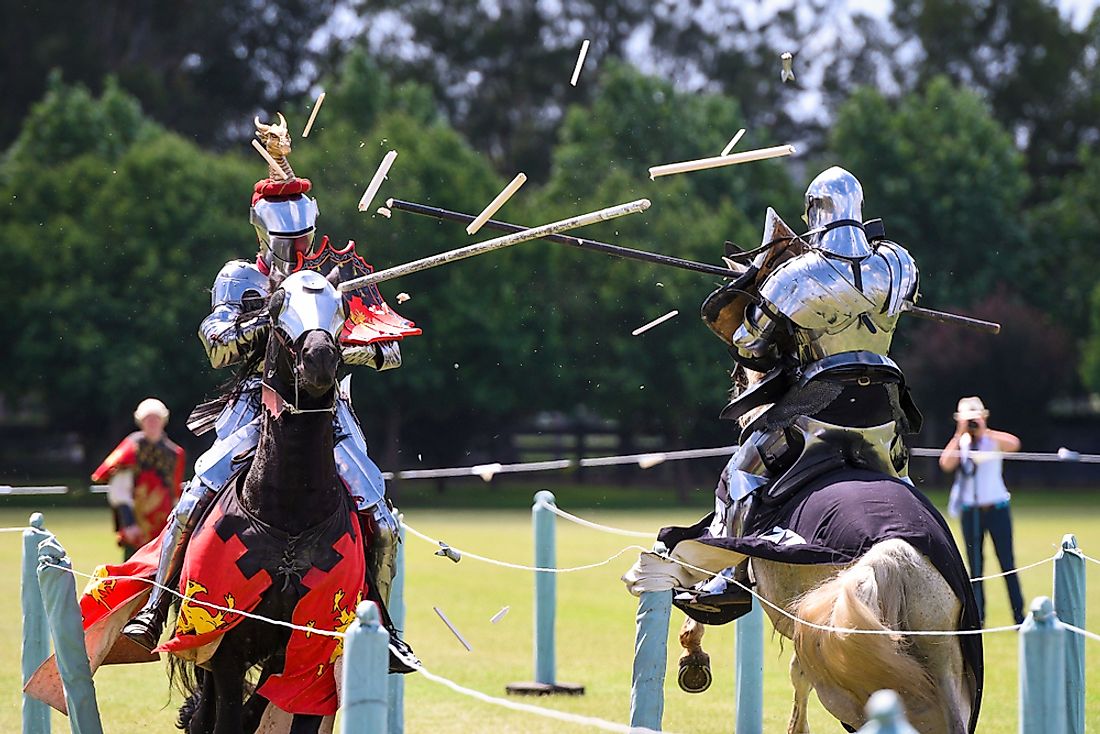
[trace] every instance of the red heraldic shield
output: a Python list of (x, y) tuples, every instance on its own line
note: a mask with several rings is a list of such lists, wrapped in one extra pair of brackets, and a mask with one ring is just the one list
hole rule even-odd
[[(421, 335), (422, 331), (411, 321), (397, 314), (383, 299), (376, 285), (371, 284), (345, 294), (348, 311), (348, 317), (340, 336), (341, 343), (358, 346), (387, 341), (397, 341), (409, 336)], [(339, 268), (340, 280), (346, 281), (372, 273), (374, 268), (355, 252), (355, 243), (350, 240), (343, 250), (335, 249), (326, 236), (316, 254), (303, 260), (299, 266), (327, 275), (333, 267)]]
[(180, 589), (186, 598), (181, 604), (173, 637), (157, 648), (157, 652), (170, 652), (201, 663), (214, 653), (212, 643), (246, 619), (240, 612), (253, 612), (265, 593), (292, 595), (298, 599), (290, 622), (304, 629), (291, 632), (283, 672), (270, 677), (258, 691), (285, 712), (315, 715), (332, 715), (338, 708), (334, 662), (342, 655), (342, 638), (320, 633), (343, 632), (354, 618), (355, 605), (363, 598), (365, 567), (363, 539), (353, 509), (337, 513), (324, 523), (297, 536), (289, 536), (261, 522), (241, 506), (232, 485), (221, 496), (192, 537), (181, 573)]

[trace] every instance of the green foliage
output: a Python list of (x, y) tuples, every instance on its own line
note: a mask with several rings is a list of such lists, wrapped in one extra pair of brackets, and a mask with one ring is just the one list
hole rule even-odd
[(301, 91), (329, 67), (324, 45), (311, 42), (318, 29), (331, 19), (336, 3), (332, 0), (195, 0), (186, 3), (142, 2), (120, 6), (97, 3), (6, 3), (0, 47), (0, 95), (5, 101), (7, 115), (0, 117), (0, 147), (12, 141), (29, 106), (43, 95), (48, 71), (61, 67), (68, 78), (96, 89), (107, 75), (117, 76), (120, 86), (140, 99), (150, 117), (190, 138), (207, 143), (248, 136), (248, 128), (240, 124), (257, 110)]
[[(606, 68), (592, 105), (569, 110), (554, 155), (551, 178), (537, 202), (543, 219), (645, 197), (654, 202), (650, 211), (593, 227), (588, 237), (708, 262), (720, 262), (723, 241), (729, 237), (747, 247), (755, 246), (766, 205), (798, 200), (780, 163), (764, 163), (650, 181), (646, 170), (653, 164), (715, 155), (745, 121), (735, 101), (719, 95), (692, 95), (676, 92), (671, 85), (617, 63)], [(622, 426), (668, 431), (677, 442), (723, 435), (723, 427), (712, 419), (728, 387), (729, 361), (719, 341), (698, 320), (699, 303), (714, 288), (715, 278), (554, 246), (548, 277), (560, 290), (554, 302), (567, 335), (563, 353), (552, 355), (559, 367), (560, 407), (581, 403), (592, 411), (618, 418)], [(679, 317), (637, 337), (630, 337), (631, 330), (673, 309), (679, 310)], [(768, 143), (750, 134), (742, 145), (746, 148)]]
[(984, 103), (973, 93), (956, 87), (943, 78), (937, 78), (920, 94), (912, 94), (893, 102), (872, 89), (860, 89), (841, 109), (831, 135), (829, 163), (841, 164), (858, 176), (865, 190), (865, 217), (884, 217), (888, 235), (908, 248), (916, 258), (922, 272), (921, 291), (929, 305), (945, 308), (965, 306), (991, 291), (998, 282), (1012, 283), (1019, 291), (1027, 291), (1040, 250), (1026, 238), (1021, 208), (1029, 185), (1022, 161), (1007, 132), (993, 119)]
[(894, 56), (893, 65), (905, 67), (902, 72), (916, 87), (941, 74), (982, 94), (997, 120), (1020, 139), (1039, 200), (1051, 197), (1050, 189), (1062, 175), (1079, 168), (1074, 153), (1080, 146), (1095, 142), (1100, 116), (1100, 66), (1100, 14), (1095, 14), (1087, 29), (1075, 29), (1064, 14), (1065, 8), (1050, 0), (1014, 0), (1010, 2), (988, 2), (984, 0), (896, 0), (890, 17), (900, 34), (901, 43), (917, 41), (924, 55), (914, 64), (911, 52)]
[(1100, 284), (1092, 290), (1089, 308), (1090, 329), (1081, 349), (1080, 377), (1085, 386), (1094, 393), (1100, 393)]
[[(131, 406), (152, 393), (161, 397), (181, 417), (214, 383), (193, 334), (209, 305), (207, 292), (213, 275), (225, 260), (253, 238), (244, 213), (251, 172), (234, 156), (214, 156), (136, 116), (132, 102), (106, 96), (94, 101), (81, 88), (57, 89), (55, 95), (72, 100), (79, 113), (59, 116), (47, 136), (77, 138), (87, 132), (89, 120), (98, 125), (120, 107), (126, 110), (131, 132), (121, 125), (114, 140), (48, 166), (5, 165), (0, 197), (6, 210), (0, 221), (0, 237), (7, 243), (8, 265), (0, 275), (0, 292), (19, 295), (9, 300), (0, 337), (5, 343), (0, 366), (9, 377), (2, 388), (13, 401), (33, 396), (44, 406), (52, 423), (82, 432), (94, 447), (118, 438), (102, 434), (104, 426), (123, 431)], [(40, 140), (25, 130), (20, 139), (30, 141), (26, 152)]]
[(114, 161), (137, 140), (149, 138), (160, 131), (144, 116), (136, 99), (120, 89), (115, 78), (108, 78), (103, 94), (97, 99), (81, 84), (65, 85), (58, 70), (50, 75), (47, 92), (43, 99), (32, 106), (19, 135), (4, 156), (2, 175), (9, 180), (13, 176), (30, 174), (34, 168), (49, 168), (85, 154), (96, 155), (108, 161)]
[[(1097, 280), (1096, 244), (1100, 239), (1100, 155), (1083, 148), (1080, 155), (1081, 170), (1060, 180), (1051, 199), (1031, 212), (1033, 240), (1042, 244), (1042, 256), (1036, 269), (1036, 299), (1074, 334), (1090, 333), (1090, 345), (1100, 339), (1100, 322), (1095, 314), (1096, 302), (1093, 293)], [(1082, 374), (1093, 374), (1093, 368), (1082, 364)], [(1086, 361), (1093, 348), (1089, 346), (1085, 349)], [(1086, 378), (1086, 384), (1095, 385), (1091, 378)]]

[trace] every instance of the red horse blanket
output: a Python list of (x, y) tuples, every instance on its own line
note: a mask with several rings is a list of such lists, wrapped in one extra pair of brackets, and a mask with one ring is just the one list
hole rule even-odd
[[(364, 541), (353, 507), (334, 514), (329, 520), (297, 536), (290, 536), (261, 522), (241, 507), (233, 484), (217, 500), (191, 538), (181, 575), (180, 592), (184, 595), (173, 636), (158, 648), (201, 663), (211, 658), (221, 637), (255, 609), (265, 592), (289, 595), (297, 600), (291, 622), (302, 629), (293, 630), (287, 644), (284, 670), (268, 679), (258, 692), (285, 712), (314, 715), (333, 715), (338, 706), (334, 664), (343, 652), (343, 638), (320, 634), (325, 631), (343, 632), (353, 620), (357, 603), (366, 595)], [(131, 662), (157, 658), (134, 654), (133, 643), (117, 644), (119, 630), (145, 599), (150, 587), (145, 580), (154, 577), (161, 544), (160, 536), (123, 564), (99, 566), (80, 600), (87, 646), (94, 670), (100, 663)], [(29, 693), (64, 711), (53, 658), (49, 659), (28, 686)]]

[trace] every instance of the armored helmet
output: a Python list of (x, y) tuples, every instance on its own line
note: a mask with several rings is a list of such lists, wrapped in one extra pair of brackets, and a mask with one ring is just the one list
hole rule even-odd
[(870, 255), (873, 251), (863, 229), (862, 216), (863, 191), (861, 185), (854, 175), (840, 167), (834, 166), (820, 173), (809, 185), (805, 194), (805, 219), (810, 229), (808, 238), (812, 246), (827, 253), (842, 257), (859, 258)]
[(271, 271), (286, 274), (292, 271), (297, 265), (299, 256), (307, 257), (311, 254), (316, 230), (316, 220), (319, 212), (316, 201), (302, 193), (286, 196), (267, 197), (258, 199), (251, 209), (250, 220), (256, 230), (261, 257)]

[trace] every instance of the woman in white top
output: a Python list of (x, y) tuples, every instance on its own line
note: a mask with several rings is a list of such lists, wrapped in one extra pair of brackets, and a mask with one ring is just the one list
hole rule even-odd
[[(986, 532), (991, 536), (1002, 572), (1015, 570), (1010, 509), (1010, 495), (1002, 477), (1003, 454), (1020, 450), (1020, 440), (1013, 434), (989, 429), (986, 422), (989, 412), (977, 396), (960, 399), (955, 417), (957, 424), (956, 432), (941, 454), (938, 465), (946, 472), (955, 472), (948, 510), (952, 518), (961, 516), (963, 533), (972, 577), (983, 576), (983, 545)], [(1013, 573), (1004, 577), (1014, 618), (1017, 624), (1024, 620), (1023, 598), (1017, 574)], [(984, 600), (981, 581), (974, 581), (973, 586), (980, 615), (984, 622)]]

